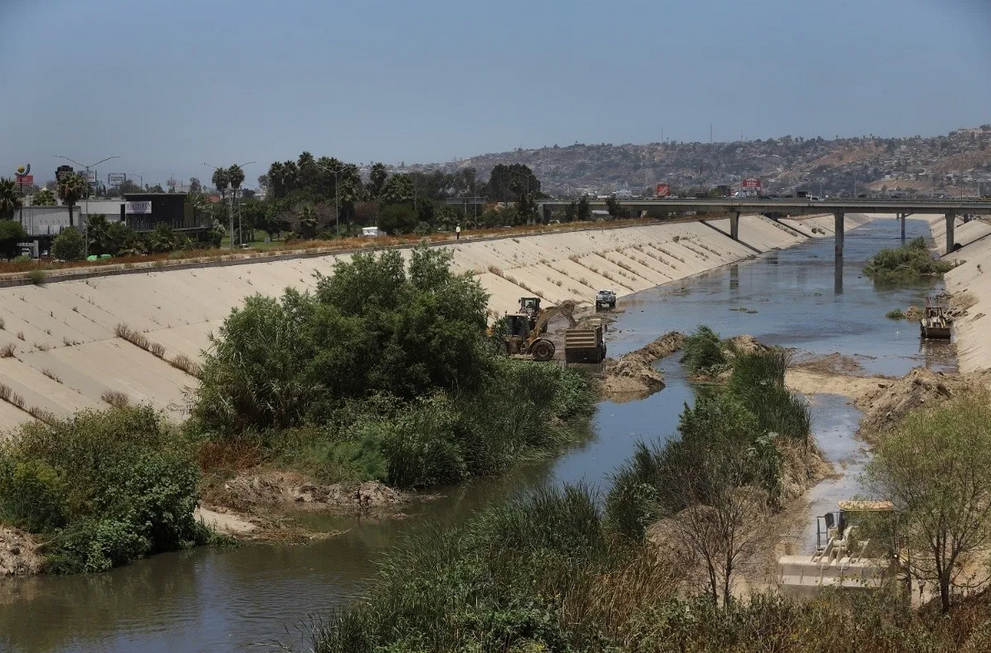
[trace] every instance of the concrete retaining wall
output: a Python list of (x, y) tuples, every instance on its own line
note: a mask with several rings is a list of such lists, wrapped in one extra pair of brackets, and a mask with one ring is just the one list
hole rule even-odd
[[(314, 273), (332, 274), (335, 262), (351, 257), (330, 255), (229, 266), (157, 271), (73, 280), (47, 285), (0, 288), (0, 314), (5, 326), (0, 332), (0, 348), (12, 343), (16, 356), (0, 360), (0, 381), (23, 398), (25, 408), (63, 417), (83, 408), (106, 408), (108, 392), (124, 393), (134, 402), (148, 402), (180, 420), (186, 413), (188, 391), (194, 387), (197, 379), (167, 362), (181, 355), (197, 360), (209, 345), (209, 336), (249, 294), (279, 295), (288, 287), (304, 290), (314, 285)], [(610, 287), (623, 296), (754, 256), (757, 251), (789, 247), (806, 240), (799, 232), (825, 236), (832, 235), (832, 216), (789, 221), (787, 227), (759, 216), (741, 217), (739, 243), (728, 237), (728, 220), (666, 224), (526, 236), (444, 245), (454, 254), (453, 265), (458, 271), (473, 271), (491, 296), (489, 309), (492, 316), (516, 309), (519, 296), (537, 295), (552, 303), (570, 299), (589, 306), (597, 289)], [(123, 324), (164, 348), (164, 360), (115, 335), (116, 325)], [(0, 432), (33, 418), (28, 411), (0, 400)], [(867, 220), (848, 216), (846, 225), (849, 230)]]

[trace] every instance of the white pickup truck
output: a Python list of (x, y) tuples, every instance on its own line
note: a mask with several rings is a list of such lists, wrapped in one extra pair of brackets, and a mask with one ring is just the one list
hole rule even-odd
[(598, 291), (596, 295), (595, 304), (596, 311), (606, 307), (610, 309), (614, 309), (616, 305), (616, 294), (614, 290), (604, 289)]

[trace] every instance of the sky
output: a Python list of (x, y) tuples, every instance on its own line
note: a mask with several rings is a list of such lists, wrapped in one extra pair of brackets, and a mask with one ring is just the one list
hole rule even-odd
[(87, 164), (112, 155), (121, 157), (98, 168), (100, 176), (119, 171), (163, 186), (167, 178), (211, 177), (205, 163), (222, 166), (246, 162), (247, 187), (275, 161), (295, 158), (304, 150), (353, 162), (419, 163), (442, 162), (484, 153), (553, 145), (708, 140), (725, 141), (783, 136), (935, 135), (991, 121), (991, 0), (688, 0), (684, 1), (478, 0), (0, 0), (0, 175), (10, 176), (18, 164), (31, 163), (38, 182), (53, 178), (60, 154)]

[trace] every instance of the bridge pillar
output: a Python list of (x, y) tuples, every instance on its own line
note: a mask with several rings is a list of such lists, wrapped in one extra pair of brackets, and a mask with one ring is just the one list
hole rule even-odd
[(552, 209), (551, 205), (547, 204), (540, 204), (538, 207), (538, 215), (540, 216), (542, 224), (546, 224), (550, 221), (552, 213)]
[(955, 245), (954, 237), (955, 221), (955, 214), (949, 213), (945, 215), (946, 223), (946, 255), (952, 252)]
[(739, 239), (739, 224), (740, 212), (734, 212), (730, 214), (730, 235), (733, 240), (738, 241)]
[(902, 242), (904, 242), (906, 238), (906, 219), (908, 214), (899, 214), (900, 226), (900, 237)]
[(842, 259), (843, 255), (844, 235), (845, 237), (844, 220), (845, 214), (842, 212), (836, 212), (834, 215), (834, 221), (835, 241), (834, 254), (836, 259)]

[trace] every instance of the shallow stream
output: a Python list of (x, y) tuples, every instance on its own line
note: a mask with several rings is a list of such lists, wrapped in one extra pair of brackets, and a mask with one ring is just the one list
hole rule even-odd
[[(374, 559), (408, 535), (455, 524), (493, 501), (544, 483), (585, 482), (602, 491), (608, 488), (609, 475), (628, 458), (636, 441), (672, 437), (683, 405), (695, 398), (674, 356), (660, 362), (668, 387), (645, 400), (620, 404), (602, 401), (594, 421), (594, 437), (554, 460), (524, 466), (502, 477), (477, 481), (443, 493), (445, 497), (411, 507), (408, 519), (380, 521), (309, 516), (315, 527), (344, 531), (342, 535), (304, 545), (250, 545), (231, 550), (212, 548), (162, 555), (101, 575), (0, 580), (0, 652), (131, 651), (147, 653), (239, 651), (252, 644), (270, 642), (301, 643), (299, 627), (311, 614), (323, 619), (358, 595), (375, 574)], [(724, 336), (748, 333), (764, 342), (818, 354), (839, 353), (856, 357), (868, 374), (902, 375), (917, 365), (951, 367), (953, 359), (946, 347), (921, 348), (916, 324), (885, 319), (887, 310), (921, 303), (930, 288), (878, 289), (860, 274), (865, 260), (880, 248), (898, 245), (899, 226), (896, 220), (879, 220), (846, 234), (842, 287), (834, 279), (833, 238), (823, 238), (624, 299), (609, 336), (610, 356), (637, 348), (671, 329), (687, 332), (705, 323)], [(824, 452), (847, 473), (838, 480), (825, 482), (810, 492), (813, 514), (834, 506), (837, 499), (857, 493), (856, 473), (867, 457), (854, 437), (860, 414), (841, 397), (823, 395), (813, 398), (814, 431)], [(925, 222), (908, 220), (908, 238), (929, 234)]]

